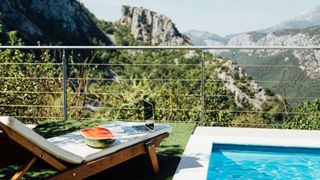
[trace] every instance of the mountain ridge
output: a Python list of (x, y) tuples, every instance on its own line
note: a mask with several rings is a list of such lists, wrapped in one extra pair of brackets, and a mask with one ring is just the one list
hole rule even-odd
[(258, 30), (256, 31), (268, 33), (280, 30), (299, 29), (303, 29), (315, 26), (319, 26), (320, 24), (320, 5), (316, 7), (293, 18), (289, 19), (274, 26), (272, 26), (268, 28), (260, 30)]
[(96, 25), (96, 18), (81, 4), (76, 0), (61, 0), (57, 1), (53, 0), (2, 0), (0, 3), (0, 10), (1, 14), (0, 18), (4, 31), (16, 30), (25, 43), (34, 45), (39, 43), (44, 44), (82, 45), (90, 45), (99, 44), (110, 45), (111, 41), (104, 34)]
[[(232, 61), (242, 65), (245, 70), (254, 78), (261, 81), (266, 82), (271, 80), (280, 83), (262, 83), (263, 87), (272, 89), (274, 92), (291, 97), (297, 97), (301, 96), (306, 97), (316, 97), (320, 95), (315, 89), (320, 89), (316, 84), (320, 76), (320, 53), (315, 50), (270, 50), (266, 51), (260, 50), (243, 50), (230, 52), (224, 51), (210, 51), (215, 54), (223, 57), (232, 59)], [(282, 23), (279, 24), (282, 26), (275, 26), (262, 30), (240, 33), (224, 37), (227, 41), (222, 41), (218, 38), (214, 40), (218, 41), (221, 45), (234, 46), (318, 46), (320, 43), (320, 19), (320, 6), (318, 6), (310, 11)], [(195, 45), (210, 45), (205, 38), (190, 36)], [(300, 102), (296, 99), (289, 99), (290, 102)], [(279, 82), (286, 81), (285, 85)], [(287, 67), (280, 69), (276, 67)], [(250, 67), (255, 65), (255, 68)], [(260, 70), (260, 64), (262, 67)]]

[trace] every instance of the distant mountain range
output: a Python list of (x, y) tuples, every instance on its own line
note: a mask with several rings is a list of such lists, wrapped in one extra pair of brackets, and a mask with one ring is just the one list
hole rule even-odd
[[(193, 30), (185, 33), (190, 37), (192, 42), (196, 45), (209, 45), (207, 46), (216, 45), (239, 46), (309, 46), (316, 45), (320, 44), (320, 26), (314, 26), (303, 29), (290, 29), (280, 30), (268, 33), (265, 33), (257, 31), (243, 33), (232, 36), (227, 39), (207, 32), (195, 31)], [(320, 55), (318, 51), (314, 51), (308, 52), (304, 51), (294, 51), (294, 57), (298, 59), (301, 71), (304, 71), (307, 76), (311, 78), (315, 78), (320, 77), (320, 71), (319, 67), (320, 61)], [(264, 56), (269, 56), (276, 55), (282, 52), (277, 51), (273, 53), (264, 54)]]
[(283, 22), (277, 25), (268, 28), (263, 30), (258, 30), (261, 32), (270, 32), (287, 29), (302, 29), (314, 26), (316, 26), (320, 25), (320, 5), (315, 8), (296, 17)]
[[(286, 93), (290, 96), (307, 96), (309, 97), (320, 96), (318, 84), (320, 76), (320, 55), (319, 51), (305, 51), (297, 50), (291, 51), (287, 50), (261, 51), (255, 51), (242, 51), (229, 53), (225, 52), (220, 52), (220, 55), (227, 58), (231, 58), (233, 61), (244, 65), (244, 69), (257, 80), (268, 81), (292, 81), (292, 83), (287, 83), (280, 88), (279, 84), (264, 83), (264, 87), (270, 88), (278, 93), (283, 93), (284, 86), (287, 88)], [(216, 45), (239, 46), (305, 46), (320, 45), (320, 5), (318, 7), (302, 15), (269, 28), (262, 30), (260, 30), (221, 37), (213, 33), (204, 32), (192, 30), (187, 32), (186, 33), (195, 45)], [(258, 65), (269, 65), (270, 67), (259, 68)], [(272, 65), (282, 67), (284, 68), (270, 68)], [(245, 64), (251, 64), (250, 68)], [(254, 69), (252, 64), (256, 66)]]
[(186, 32), (185, 33), (191, 40), (193, 44), (198, 45), (205, 45), (209, 46), (220, 45), (224, 45), (228, 40), (229, 39), (220, 36), (216, 34), (203, 31), (195, 30), (190, 30)]
[[(306, 46), (319, 45), (320, 43), (320, 21), (320, 5), (318, 7), (302, 15), (269, 28), (264, 30), (260, 30), (249, 32), (241, 33), (224, 37), (221, 37), (213, 33), (211, 33), (193, 30), (187, 31), (186, 34), (190, 37), (192, 42), (196, 45), (216, 45), (239, 46)], [(294, 51), (293, 53), (294, 57), (298, 59), (301, 71), (304, 71), (307, 76), (311, 78), (316, 78), (320, 77), (320, 54), (316, 51), (312, 51), (307, 53), (300, 51)], [(270, 56), (282, 53), (278, 51), (273, 53), (264, 54), (264, 56)]]
[(192, 42), (196, 45), (221, 45), (221, 44), (225, 45), (232, 38), (239, 35), (244, 34), (249, 34), (253, 35), (253, 38), (258, 38), (268, 33), (269, 33), (286, 30), (296, 30), (303, 29), (315, 26), (320, 26), (320, 5), (315, 8), (296, 17), (285, 21), (274, 26), (263, 29), (250, 32), (240, 32), (235, 34), (231, 34), (224, 37), (218, 35), (213, 32), (209, 32), (197, 30), (190, 30), (185, 32), (186, 35), (191, 38)]

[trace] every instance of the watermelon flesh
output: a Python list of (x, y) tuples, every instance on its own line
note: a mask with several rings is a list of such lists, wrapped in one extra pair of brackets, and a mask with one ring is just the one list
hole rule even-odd
[(94, 128), (89, 128), (81, 130), (81, 133), (88, 138), (96, 139), (109, 138), (114, 138), (114, 137), (111, 131), (106, 128), (100, 127), (92, 127)]
[(95, 148), (105, 148), (111, 145), (116, 139), (113, 135), (111, 131), (105, 128), (101, 127), (94, 127), (92, 128), (87, 128), (80, 131), (80, 133), (83, 137), (85, 143), (89, 146)]

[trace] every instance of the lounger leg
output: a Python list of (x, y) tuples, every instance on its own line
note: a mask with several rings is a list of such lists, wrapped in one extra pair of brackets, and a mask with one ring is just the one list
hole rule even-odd
[(159, 172), (159, 166), (157, 157), (156, 153), (156, 149), (154, 144), (152, 140), (151, 142), (149, 142), (145, 144), (146, 146), (146, 151), (148, 155), (149, 159), (152, 164), (153, 169), (156, 176)]
[(22, 167), (22, 169), (15, 174), (11, 179), (12, 180), (17, 180), (21, 178), (30, 168), (34, 163), (36, 161), (37, 157), (32, 158), (34, 159), (30, 159), (32, 160), (28, 162), (26, 166)]

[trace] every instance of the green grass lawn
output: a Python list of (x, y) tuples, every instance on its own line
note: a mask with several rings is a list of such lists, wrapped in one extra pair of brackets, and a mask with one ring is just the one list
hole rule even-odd
[[(172, 179), (173, 176), (178, 165), (187, 142), (195, 127), (195, 123), (166, 123), (172, 126), (172, 132), (169, 137), (165, 139), (157, 149), (160, 170), (160, 174), (158, 176), (154, 176), (150, 163), (146, 155), (142, 155), (109, 169), (93, 176), (87, 179)], [(53, 121), (45, 122), (36, 127), (35, 131), (44, 137), (48, 138), (60, 135), (81, 129), (81, 128), (90, 127), (105, 123), (100, 121), (71, 121)], [(42, 179), (53, 175), (57, 172), (52, 169), (44, 168), (34, 168), (23, 177), (26, 179)], [(17, 165), (4, 169), (0, 169), (0, 179), (8, 179), (18, 167)]]

